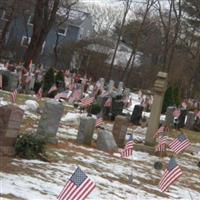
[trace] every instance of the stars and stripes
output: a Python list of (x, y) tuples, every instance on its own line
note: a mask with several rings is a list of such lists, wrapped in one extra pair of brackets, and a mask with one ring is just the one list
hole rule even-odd
[(119, 153), (121, 153), (121, 156), (122, 158), (132, 156), (133, 152), (133, 138), (131, 134), (129, 138), (129, 139), (123, 150)]
[(78, 167), (75, 171), (74, 173), (69, 180), (64, 188), (61, 192), (57, 199), (60, 200), (82, 200), (86, 199), (89, 194), (93, 191), (95, 187), (95, 183)]
[(170, 186), (171, 185), (183, 174), (181, 169), (177, 164), (174, 157), (172, 157), (169, 162), (167, 169), (165, 170), (163, 175), (160, 181), (159, 186), (162, 192), (165, 192)]
[(105, 103), (104, 106), (105, 107), (106, 107), (110, 108), (112, 105), (112, 98), (108, 98)]
[(42, 98), (43, 94), (43, 90), (44, 89), (40, 88), (37, 93), (36, 95), (39, 100)]
[(103, 123), (103, 119), (104, 118), (100, 117), (96, 119), (96, 123), (95, 126), (96, 128), (101, 126)]
[(10, 94), (10, 98), (12, 103), (16, 103), (17, 95), (17, 89), (16, 89)]
[(158, 138), (160, 135), (161, 134), (165, 132), (165, 126), (161, 126), (156, 132), (153, 137), (154, 138)]
[(179, 118), (180, 114), (181, 114), (180, 109), (176, 109), (173, 111), (173, 115), (175, 118)]
[(48, 94), (50, 94), (50, 93), (58, 90), (57, 86), (55, 85), (51, 85), (53, 86), (49, 89)]
[(65, 92), (60, 92), (62, 93), (58, 93), (54, 98), (58, 100), (63, 99), (67, 100), (71, 94), (73, 92), (67, 92), (69, 93)]
[(171, 142), (169, 144), (170, 149), (175, 153), (177, 154), (179, 153), (191, 145), (190, 141), (189, 140), (185, 134), (183, 133), (181, 133), (178, 137)]
[(167, 136), (160, 136), (158, 139), (158, 143), (155, 147), (155, 152), (165, 152), (166, 150), (166, 148), (168, 144), (168, 140)]
[(200, 110), (196, 115), (196, 118), (197, 116), (200, 120)]
[(82, 99), (81, 100), (81, 104), (82, 102), (83, 106), (87, 106), (86, 107), (91, 105), (94, 101), (94, 97), (86, 97)]

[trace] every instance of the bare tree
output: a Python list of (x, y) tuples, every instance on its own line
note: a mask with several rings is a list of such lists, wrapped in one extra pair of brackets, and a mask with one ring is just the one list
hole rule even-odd
[(108, 78), (109, 80), (112, 74), (112, 71), (116, 55), (119, 45), (121, 37), (122, 37), (124, 25), (125, 24), (127, 15), (129, 10), (130, 10), (130, 5), (131, 7), (132, 0), (126, 0), (124, 4), (124, 12), (123, 17), (120, 28), (118, 35), (117, 41), (116, 44), (114, 51), (114, 54), (113, 54), (111, 62), (110, 67), (108, 74)]

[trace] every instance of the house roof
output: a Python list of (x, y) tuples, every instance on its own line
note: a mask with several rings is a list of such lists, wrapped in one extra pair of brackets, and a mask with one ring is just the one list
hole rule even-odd
[[(71, 9), (69, 13), (69, 17), (66, 23), (71, 24), (75, 26), (80, 26), (90, 14), (79, 10), (73, 9)], [(60, 8), (57, 13), (58, 15), (62, 17), (66, 17), (66, 12), (67, 14), (68, 10), (64, 8)]]

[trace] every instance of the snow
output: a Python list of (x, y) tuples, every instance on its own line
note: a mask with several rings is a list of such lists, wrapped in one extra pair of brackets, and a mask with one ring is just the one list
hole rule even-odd
[(36, 112), (39, 106), (40, 105), (36, 102), (38, 101), (30, 100), (26, 100), (25, 102), (25, 106), (26, 105), (28, 110)]

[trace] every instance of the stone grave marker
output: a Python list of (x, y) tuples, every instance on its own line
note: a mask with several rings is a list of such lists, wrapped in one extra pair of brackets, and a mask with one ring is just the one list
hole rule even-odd
[(112, 93), (112, 92), (114, 88), (114, 81), (112, 80), (110, 80), (108, 86), (108, 92), (111, 93)]
[(139, 105), (135, 105), (131, 116), (131, 122), (136, 125), (139, 125), (140, 123), (141, 117), (142, 119), (143, 106)]
[(180, 111), (180, 115), (178, 119), (179, 123), (178, 124), (178, 128), (183, 128), (185, 125), (185, 119), (187, 115), (187, 110), (185, 109), (181, 109)]
[(193, 126), (195, 122), (195, 116), (194, 112), (188, 112), (187, 117), (186, 124), (185, 125), (186, 129), (192, 130)]
[(129, 121), (126, 117), (119, 115), (115, 118), (115, 121), (113, 127), (112, 133), (118, 146), (118, 147), (123, 148), (125, 144), (125, 140), (127, 129), (129, 122)]
[(169, 125), (172, 126), (174, 121), (174, 118), (173, 113), (175, 109), (175, 107), (174, 107), (170, 106), (172, 107), (167, 107), (166, 114), (165, 122)]
[(16, 142), (17, 137), (19, 134), (21, 122), (22, 122), (23, 118), (24, 111), (18, 107), (14, 105), (8, 105), (0, 107), (0, 151), (2, 154), (9, 155), (14, 155), (15, 151), (14, 150), (14, 146)]
[(103, 89), (104, 88), (105, 80), (104, 78), (100, 78), (99, 80), (101, 89)]
[(123, 107), (124, 105), (123, 100), (121, 95), (117, 95), (113, 97), (112, 100), (112, 104), (111, 109), (112, 117), (113, 121), (117, 115), (121, 115), (123, 111)]
[(109, 132), (105, 130), (100, 130), (98, 134), (97, 143), (97, 149), (110, 153), (112, 153), (118, 150), (118, 148), (114, 138), (112, 134), (112, 133)]
[(80, 144), (88, 145), (90, 146), (91, 144), (94, 131), (96, 120), (94, 118), (87, 116), (88, 117), (84, 117), (80, 118), (80, 122), (79, 129), (77, 137), (77, 143)]
[(45, 105), (43, 109), (42, 115), (39, 122), (37, 133), (38, 134), (42, 136), (47, 137), (49, 143), (51, 143), (56, 144), (58, 141), (56, 137), (57, 132), (59, 125), (64, 109), (64, 108), (63, 104), (55, 100), (52, 99), (45, 102)]
[(118, 86), (117, 91), (118, 94), (122, 94), (123, 93), (123, 89), (124, 83), (123, 82), (119, 82)]

